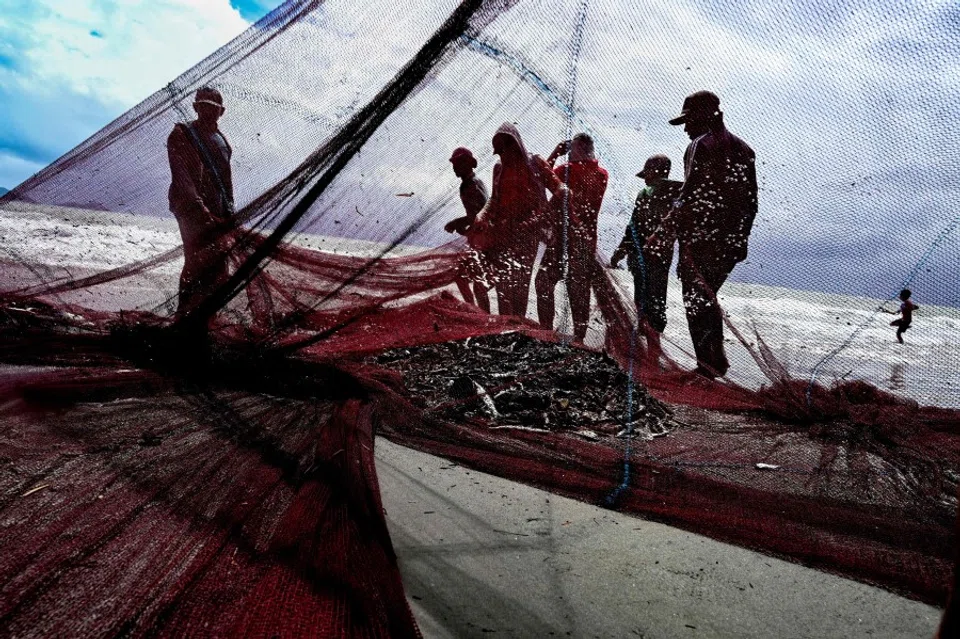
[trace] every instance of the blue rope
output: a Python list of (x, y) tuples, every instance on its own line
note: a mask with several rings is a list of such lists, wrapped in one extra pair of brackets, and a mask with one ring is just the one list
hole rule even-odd
[(633, 405), (635, 384), (633, 378), (634, 363), (639, 329), (639, 323), (631, 333), (631, 339), (628, 362), (627, 400), (626, 421), (625, 427), (626, 449), (624, 454), (622, 482), (604, 499), (605, 505), (613, 507), (620, 495), (629, 487), (631, 474), (632, 438), (633, 433), (634, 411)]

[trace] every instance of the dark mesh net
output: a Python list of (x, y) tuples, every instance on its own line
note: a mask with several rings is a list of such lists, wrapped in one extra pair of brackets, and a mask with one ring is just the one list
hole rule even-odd
[[(329, 2), (291, 0), (238, 38), (1, 199), (0, 320), (4, 419), (0, 495), (6, 553), (0, 565), (0, 629), (14, 635), (141, 634), (416, 635), (380, 506), (372, 453), (374, 434), (501, 475), (868, 581), (926, 601), (943, 603), (951, 583), (960, 452), (954, 214), (939, 189), (956, 170), (957, 146), (943, 141), (935, 178), (918, 174), (923, 141), (881, 118), (872, 77), (854, 97), (840, 91), (828, 58), (807, 61), (788, 45), (776, 59), (734, 60), (728, 51), (694, 54), (690, 40), (709, 42), (721, 21), (709, 2), (696, 26), (655, 5), (601, 1)], [(757, 156), (713, 117), (682, 161), (687, 140), (665, 122), (708, 77), (732, 130), (752, 144)], [(928, 127), (957, 105), (943, 85), (926, 85), (900, 96)], [(857, 135), (785, 140), (780, 112), (816, 131), (819, 119), (838, 119)], [(853, 16), (869, 23), (872, 4), (864, 2), (820, 26), (859, 42)], [(665, 153), (674, 160), (672, 192), (653, 162), (650, 191), (633, 176), (648, 156)], [(449, 158), (456, 147), (469, 148), (481, 187), (465, 178), (459, 194)], [(875, 58), (897, 73), (907, 54), (879, 49)], [(758, 76), (782, 73), (782, 91), (759, 90)], [(737, 17), (744, 29), (775, 29), (746, 14)], [(915, 288), (920, 311), (897, 298), (904, 287)], [(923, 34), (928, 17), (914, 16), (904, 27)], [(907, 182), (910, 214), (894, 215)], [(839, 63), (853, 63), (858, 49), (838, 49)], [(217, 129), (202, 123), (223, 105)], [(899, 326), (880, 313), (900, 306)], [(934, 38), (947, 57), (957, 46)], [(611, 253), (630, 267), (609, 269)]]

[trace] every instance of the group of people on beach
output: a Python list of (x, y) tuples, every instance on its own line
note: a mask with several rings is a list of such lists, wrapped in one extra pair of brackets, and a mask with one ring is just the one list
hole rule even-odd
[[(457, 148), (449, 159), (461, 180), (460, 193), (466, 215), (447, 224), (446, 231), (463, 233), (470, 247), (461, 264), (458, 285), (465, 300), (489, 311), (488, 289), (495, 289), (499, 313), (525, 316), (531, 278), (535, 284), (539, 324), (552, 330), (555, 311), (554, 294), (558, 282), (566, 284), (576, 341), (585, 338), (589, 321), (591, 288), (602, 269), (596, 253), (598, 219), (609, 175), (597, 160), (592, 137), (584, 132), (558, 144), (547, 159), (528, 153), (515, 124), (503, 124), (493, 137), (493, 152), (498, 156), (489, 197), (481, 180), (476, 175), (477, 160), (468, 148)], [(748, 241), (758, 207), (755, 153), (744, 141), (726, 130), (718, 96), (706, 90), (686, 97), (680, 114), (669, 123), (683, 126), (691, 141), (684, 156), (684, 181), (669, 180), (671, 161), (664, 155), (651, 156), (637, 175), (645, 181), (622, 239), (609, 264), (615, 268), (625, 258), (634, 279), (634, 294), (639, 320), (653, 353), (659, 352), (659, 337), (666, 325), (667, 281), (676, 243), (679, 247), (678, 269), (689, 328), (698, 362), (696, 373), (711, 378), (725, 375), (729, 365), (723, 344), (723, 315), (716, 295), (736, 264), (746, 259)], [(540, 242), (546, 246), (535, 277), (532, 272)], [(567, 162), (555, 167), (556, 160), (567, 154)]]
[[(526, 317), (531, 283), (535, 286), (538, 319), (542, 327), (552, 331), (555, 315), (555, 289), (563, 281), (570, 304), (575, 341), (583, 341), (589, 324), (591, 292), (603, 268), (597, 256), (597, 223), (610, 176), (597, 159), (593, 137), (583, 132), (559, 143), (546, 158), (528, 152), (516, 124), (504, 123), (492, 137), (492, 150), (497, 157), (490, 193), (475, 171), (479, 163), (471, 150), (457, 147), (449, 158), (460, 183), (460, 197), (466, 214), (448, 223), (445, 230), (466, 236), (468, 247), (459, 264), (456, 281), (464, 300), (490, 313), (490, 290), (494, 290), (499, 314)], [(683, 126), (691, 141), (685, 151), (683, 181), (670, 180), (671, 161), (665, 155), (650, 156), (637, 176), (644, 180), (624, 235), (609, 264), (615, 269), (624, 258), (633, 278), (639, 325), (654, 356), (658, 355), (660, 336), (665, 327), (668, 273), (678, 246), (678, 273), (699, 375), (710, 378), (724, 376), (730, 366), (724, 348), (723, 315), (717, 295), (733, 268), (747, 257), (748, 241), (757, 211), (757, 187), (755, 151), (726, 128), (718, 96), (705, 90), (687, 96), (679, 115), (668, 122)], [(235, 213), (231, 167), (232, 148), (217, 124), (225, 110), (221, 93), (205, 86), (197, 91), (194, 102), (197, 120), (176, 124), (167, 141), (171, 178), (168, 201), (180, 227), (184, 248), (184, 265), (180, 279), (177, 315), (187, 315), (227, 277), (230, 242), (240, 224)], [(897, 338), (900, 342), (916, 308), (908, 296), (902, 302)], [(533, 271), (541, 243), (545, 246), (536, 275)]]
[[(462, 147), (455, 150), (450, 158), (455, 174), (461, 179), (460, 194), (466, 215), (446, 224), (447, 232), (459, 232), (467, 237), (469, 248), (463, 257), (457, 283), (465, 299), (489, 312), (488, 288), (495, 289), (499, 314), (526, 316), (531, 281), (535, 280), (539, 321), (547, 329), (552, 329), (554, 314), (554, 290), (561, 279), (567, 283), (576, 340), (583, 340), (587, 331), (592, 273), (597, 241), (597, 219), (608, 181), (607, 171), (599, 165), (591, 136), (582, 133), (558, 144), (548, 158), (529, 154), (515, 125), (506, 123), (499, 128), (493, 138), (493, 152), (500, 157), (493, 171), (492, 193), (488, 194), (483, 182), (476, 175), (477, 160), (471, 151)], [(541, 241), (546, 247), (534, 278), (533, 268)], [(568, 161), (558, 166), (556, 162), (561, 155), (568, 155)]]

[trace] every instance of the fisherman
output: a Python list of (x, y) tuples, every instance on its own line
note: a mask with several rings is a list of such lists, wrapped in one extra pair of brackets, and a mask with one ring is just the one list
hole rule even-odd
[(455, 232), (467, 237), (468, 248), (459, 263), (456, 284), (465, 301), (469, 304), (475, 304), (485, 312), (490, 313), (485, 258), (483, 252), (474, 247), (477, 234), (473, 227), (478, 213), (482, 210), (488, 199), (487, 189), (475, 172), (478, 163), (471, 150), (461, 147), (454, 150), (450, 158), (454, 173), (461, 181), (459, 188), (460, 199), (466, 214), (449, 222), (444, 227), (449, 234)]
[(657, 253), (646, 245), (646, 239), (657, 231), (679, 195), (682, 183), (668, 180), (671, 167), (671, 160), (666, 155), (653, 155), (647, 159), (642, 170), (636, 175), (645, 181), (645, 187), (638, 193), (630, 221), (625, 230), (623, 239), (611, 257), (611, 268), (618, 268), (620, 261), (626, 256), (628, 268), (634, 278), (634, 298), (638, 315), (638, 324), (651, 330), (645, 330), (652, 353), (659, 353), (659, 338), (666, 326), (666, 305), (669, 271), (674, 255), (673, 238), (666, 238), (660, 245), (662, 252)]
[(492, 139), (493, 151), (500, 159), (493, 169), (492, 195), (474, 223), (475, 246), (487, 255), (498, 302), (498, 310), (501, 315), (526, 316), (532, 271), (540, 241), (543, 221), (548, 205), (546, 189), (555, 195), (564, 189), (543, 158), (528, 153), (516, 126), (510, 123), (503, 123)]
[(586, 335), (589, 321), (592, 281), (599, 271), (596, 258), (598, 217), (608, 182), (608, 173), (597, 161), (592, 137), (585, 133), (577, 133), (572, 139), (559, 143), (546, 161), (551, 168), (561, 155), (568, 155), (568, 162), (556, 167), (554, 174), (568, 189), (568, 194), (563, 200), (557, 199), (557, 206), (549, 208), (551, 218), (545, 224), (546, 247), (535, 281), (539, 322), (544, 329), (552, 331), (555, 312), (555, 287), (561, 280), (565, 280), (571, 309), (575, 340), (582, 342)]
[(166, 141), (172, 178), (169, 190), (169, 205), (177, 220), (183, 242), (184, 264), (180, 279), (177, 316), (181, 317), (193, 310), (226, 279), (228, 272), (228, 252), (236, 226), (231, 166), (232, 149), (217, 124), (225, 110), (222, 96), (217, 89), (202, 87), (196, 93), (193, 106), (198, 118), (188, 123), (177, 123)]
[[(890, 326), (897, 326), (896, 337), (900, 344), (904, 343), (902, 336), (905, 331), (911, 327), (913, 312), (920, 308), (911, 299), (912, 292), (908, 289), (903, 289), (899, 294), (899, 298), (901, 302), (899, 309), (900, 318), (890, 322)], [(898, 314), (897, 312), (887, 311), (881, 307), (881, 310), (890, 314)]]
[(757, 187), (754, 151), (742, 140), (726, 130), (718, 96), (708, 91), (699, 91), (685, 98), (680, 116), (669, 120), (672, 125), (682, 124), (691, 141), (684, 155), (685, 178), (676, 205), (647, 243), (651, 252), (663, 255), (675, 236), (679, 243), (678, 275), (681, 281), (689, 329), (698, 363), (695, 373), (708, 378), (724, 376), (729, 367), (723, 344), (723, 316), (717, 295), (733, 268), (747, 257), (748, 240), (757, 211)]

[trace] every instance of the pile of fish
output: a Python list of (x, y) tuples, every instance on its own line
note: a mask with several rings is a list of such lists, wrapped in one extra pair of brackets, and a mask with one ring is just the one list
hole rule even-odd
[(664, 434), (672, 429), (672, 411), (635, 382), (607, 355), (556, 343), (540, 341), (520, 333), (506, 333), (432, 345), (387, 351), (370, 358), (367, 362), (402, 373), (413, 402), (441, 419), (481, 425), (492, 428), (513, 428), (550, 432), (569, 432), (593, 440), (616, 436), (622, 437), (639, 436), (649, 438)]

